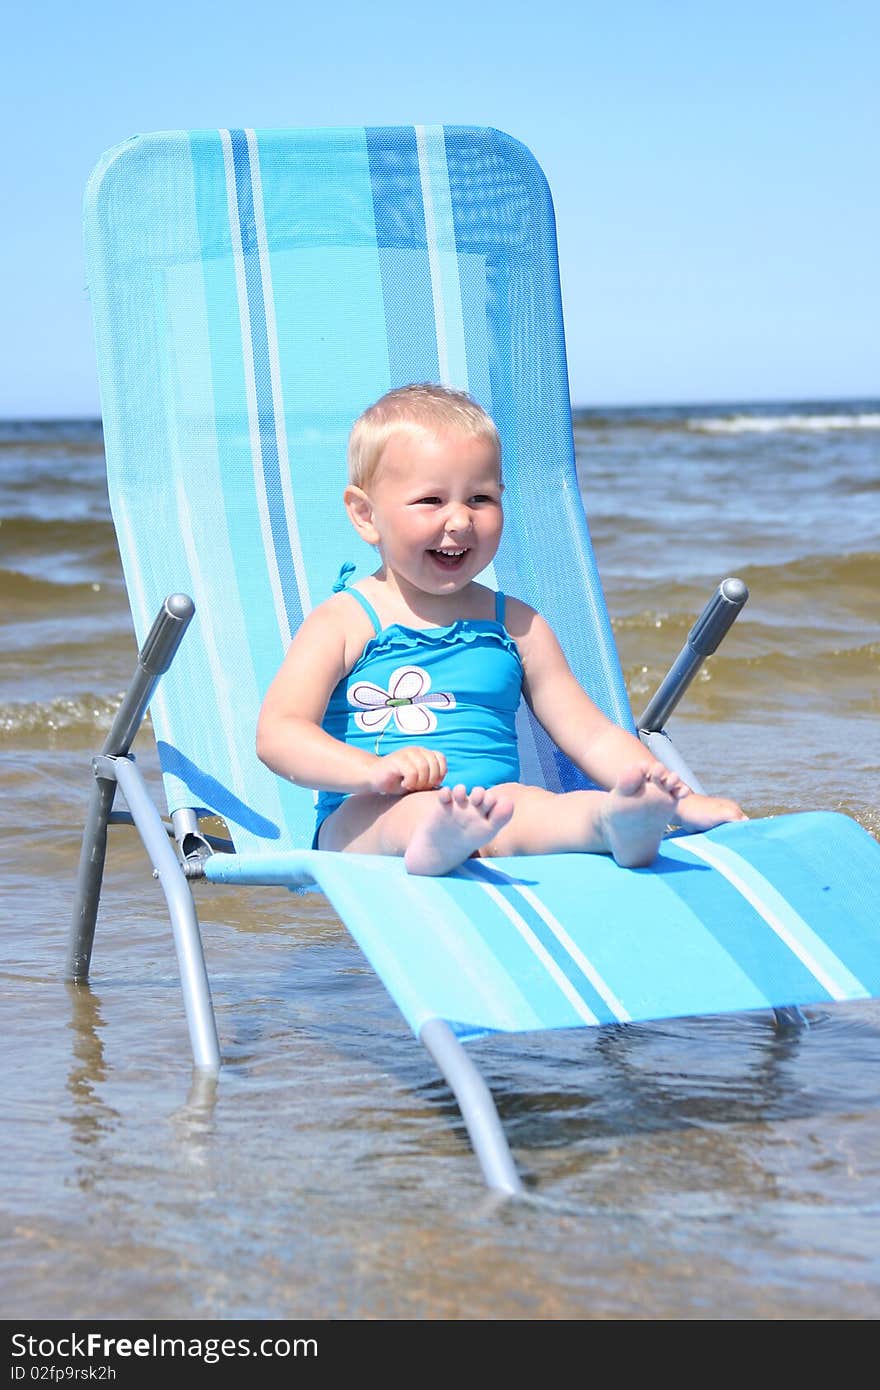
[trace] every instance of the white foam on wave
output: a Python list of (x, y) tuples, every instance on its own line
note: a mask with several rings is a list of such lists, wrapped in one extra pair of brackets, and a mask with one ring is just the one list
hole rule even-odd
[(68, 731), (85, 730), (107, 730), (121, 703), (122, 696), (85, 695), (79, 698), (60, 697), (49, 701), (15, 702), (0, 705), (0, 736), (36, 732), (52, 735)]
[(715, 418), (692, 418), (687, 421), (687, 428), (696, 432), (727, 434), (787, 432), (827, 432), (841, 430), (880, 430), (880, 412), (864, 412), (857, 414), (845, 414), (809, 415), (799, 414), (767, 416), (744, 414)]

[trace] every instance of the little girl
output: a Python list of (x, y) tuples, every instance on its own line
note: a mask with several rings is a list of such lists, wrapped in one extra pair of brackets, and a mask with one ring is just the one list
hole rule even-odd
[[(500, 856), (571, 851), (610, 853), (623, 867), (645, 866), (653, 860), (670, 820), (691, 831), (746, 817), (734, 802), (698, 795), (599, 710), (575, 680), (553, 631), (533, 608), (474, 581), (498, 549), (503, 524), (500, 440), (493, 422), (467, 394), (435, 386), (409, 386), (389, 392), (359, 418), (351, 431), (345, 505), (356, 532), (377, 549), (382, 562), (374, 574), (331, 596), (305, 618), (264, 700), (257, 728), (259, 758), (284, 778), (319, 790), (315, 848), (402, 856), (410, 874), (443, 875), (473, 855)], [(514, 718), (522, 695), (555, 744), (603, 791), (554, 792), (520, 783)]]

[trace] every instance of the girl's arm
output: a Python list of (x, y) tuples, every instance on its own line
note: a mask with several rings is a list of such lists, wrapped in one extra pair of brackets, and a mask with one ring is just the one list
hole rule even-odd
[(418, 748), (409, 748), (383, 758), (343, 743), (325, 732), (321, 725), (332, 690), (349, 671), (368, 637), (366, 631), (358, 633), (359, 613), (352, 618), (349, 602), (340, 596), (328, 600), (309, 614), (295, 635), (283, 661), (264, 698), (257, 723), (256, 750), (259, 758), (276, 773), (292, 782), (321, 791), (402, 793), (439, 785), (447, 769), (441, 754)]
[(622, 771), (636, 761), (652, 765), (659, 763), (637, 737), (622, 728), (604, 714), (581, 687), (570, 668), (554, 632), (543, 618), (525, 604), (508, 600), (508, 627), (518, 644), (525, 672), (524, 695), (533, 713), (559, 748), (597, 785), (608, 788), (616, 783)]
[[(524, 694), (534, 714), (560, 749), (597, 785), (610, 789), (617, 781), (623, 770), (636, 762), (652, 767), (663, 766), (636, 737), (607, 718), (580, 686), (572, 672), (553, 631), (539, 613), (512, 599), (508, 606), (508, 626), (519, 647), (525, 672)], [(686, 829), (705, 829), (720, 822), (747, 818), (734, 801), (689, 792), (678, 801), (674, 818)]]

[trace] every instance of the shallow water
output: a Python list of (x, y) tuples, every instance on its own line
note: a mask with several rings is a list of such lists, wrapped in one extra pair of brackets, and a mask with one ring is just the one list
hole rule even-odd
[[(333, 913), (319, 897), (196, 886), (225, 1066), (216, 1086), (194, 1082), (165, 907), (131, 830), (113, 832), (90, 988), (69, 987), (61, 979), (90, 755), (101, 744), (135, 656), (103, 481), (100, 433), (94, 426), (0, 426), (1, 667), (0, 684), (2, 986), (8, 1058), (3, 1124), (4, 1165), (2, 1307), (8, 1318), (272, 1319), (873, 1318), (880, 1314), (880, 1002), (812, 1010), (806, 1032), (779, 1033), (765, 1014), (488, 1040), (473, 1045), (529, 1189), (525, 1201), (506, 1202), (486, 1192), (454, 1101)], [(735, 794), (752, 814), (812, 808), (844, 809), (879, 834), (880, 407), (863, 403), (586, 413), (576, 429), (582, 487), (634, 708), (646, 702), (718, 579), (737, 573), (752, 591), (743, 616), (691, 689), (670, 730), (707, 786)], [(160, 794), (148, 729), (136, 743), (140, 765)]]

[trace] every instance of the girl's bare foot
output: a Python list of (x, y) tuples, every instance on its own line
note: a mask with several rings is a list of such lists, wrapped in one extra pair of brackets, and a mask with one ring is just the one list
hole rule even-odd
[(679, 802), (674, 819), (684, 829), (691, 831), (703, 831), (723, 823), (746, 820), (748, 816), (736, 802), (728, 799), (690, 793)]
[(603, 825), (608, 848), (618, 864), (624, 867), (644, 867), (654, 860), (668, 824), (674, 813), (678, 800), (690, 791), (677, 776), (663, 767), (635, 764), (623, 773), (616, 784), (607, 794), (608, 798), (603, 814)]
[(469, 858), (473, 853), (491, 840), (510, 820), (514, 809), (512, 801), (496, 797), (493, 792), (476, 786), (469, 795), (462, 784), (452, 788), (442, 787), (438, 790), (434, 806), (415, 832), (405, 852), (404, 861), (407, 871), (412, 874), (433, 876), (445, 874)]

